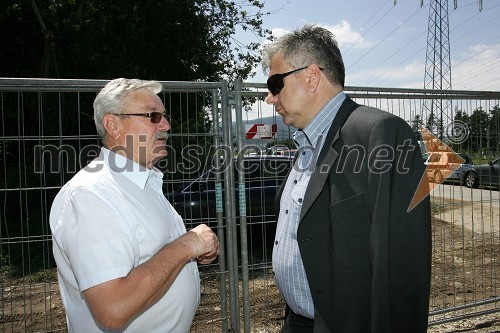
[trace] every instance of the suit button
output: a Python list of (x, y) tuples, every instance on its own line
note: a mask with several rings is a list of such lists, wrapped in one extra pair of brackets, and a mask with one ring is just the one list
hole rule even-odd
[(294, 184), (297, 184), (297, 180), (294, 180)]
[(302, 201), (302, 198), (299, 198), (298, 201), (300, 203), (302, 203), (303, 199)]
[(288, 214), (289, 211), (287, 210), (286, 209), (285, 214)]
[(275, 241), (275, 245), (278, 245), (278, 241)]

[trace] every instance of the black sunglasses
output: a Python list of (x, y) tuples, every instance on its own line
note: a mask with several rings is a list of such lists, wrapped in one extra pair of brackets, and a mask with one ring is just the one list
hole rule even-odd
[[(284, 86), (284, 78), (289, 75), (309, 67), (310, 66), (307, 66), (300, 68), (284, 73), (279, 74), (275, 74), (269, 77), (267, 81), (267, 86), (272, 95), (276, 96), (280, 93)], [(323, 70), (323, 68), (319, 67), (320, 70)]]
[(171, 124), (171, 120), (169, 116), (166, 112), (152, 112), (148, 113), (131, 113), (119, 114), (115, 114), (113, 115), (122, 116), (139, 116), (146, 117), (150, 118), (151, 122), (155, 124), (157, 124), (161, 122), (162, 117), (166, 117), (167, 122)]

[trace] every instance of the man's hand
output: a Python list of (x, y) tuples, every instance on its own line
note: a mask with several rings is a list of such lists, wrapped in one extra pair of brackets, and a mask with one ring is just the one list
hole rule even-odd
[(189, 231), (185, 236), (189, 238), (193, 248), (193, 252), (192, 257), (197, 259), (198, 263), (203, 264), (209, 264), (216, 258), (219, 253), (219, 242), (217, 237), (213, 231), (205, 224), (201, 224), (194, 228)]

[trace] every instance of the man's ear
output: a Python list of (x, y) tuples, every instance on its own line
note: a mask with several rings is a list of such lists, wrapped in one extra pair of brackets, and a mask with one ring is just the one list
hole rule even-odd
[(312, 64), (306, 69), (307, 73), (307, 79), (308, 89), (311, 93), (316, 91), (320, 82), (321, 78), (321, 69), (316, 64)]
[(116, 141), (119, 139), (120, 135), (120, 122), (118, 116), (110, 114), (106, 114), (103, 118), (103, 122), (104, 128), (107, 133), (108, 136), (112, 138)]

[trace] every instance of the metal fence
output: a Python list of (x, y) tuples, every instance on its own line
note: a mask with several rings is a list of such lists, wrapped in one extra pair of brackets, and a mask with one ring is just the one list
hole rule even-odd
[[(212, 188), (203, 188), (197, 181), (213, 168), (219, 169), (223, 156), (230, 158), (244, 151), (253, 152), (284, 142), (294, 131), (281, 125), (281, 119), (264, 118), (266, 86), (236, 81), (232, 86), (223, 81), (216, 83), (188, 82), (162, 82), (164, 89), (160, 96), (173, 120), (169, 141), (169, 156), (158, 166), (164, 173), (164, 191), (166, 195), (183, 192), (182, 207), (174, 205), (185, 219), (188, 228), (204, 219), (216, 230), (221, 242), (221, 254), (216, 264), (200, 267), (202, 289), (201, 302), (192, 327), (192, 332), (210, 332), (245, 331), (278, 332), (284, 316), (284, 304), (273, 281), (270, 258), (275, 220), (264, 207), (254, 214), (245, 188), (248, 178), (238, 164), (228, 163), (222, 172), (213, 173)], [(96, 94), (107, 81), (95, 80), (46, 80), (1, 78), (0, 83), (0, 293), (1, 306), (0, 331), (5, 332), (66, 332), (65, 314), (59, 295), (48, 220), (52, 200), (60, 188), (83, 166), (96, 156), (100, 143), (95, 131), (92, 104)], [(436, 324), (500, 310), (500, 207), (498, 189), (490, 187), (471, 189), (459, 184), (439, 185), (431, 194), (433, 217), (433, 263), (430, 326)], [(438, 91), (346, 87), (346, 93), (359, 103), (377, 107), (400, 116), (418, 131), (420, 124), (429, 127), (456, 150), (468, 154), (478, 161), (500, 156), (499, 112), (500, 92)], [(245, 125), (266, 123), (278, 124), (277, 134), (271, 139), (245, 139)], [(262, 192), (259, 205), (274, 201)], [(185, 189), (194, 184), (200, 187), (195, 191)], [(274, 186), (279, 185), (279, 178), (275, 178)]]

